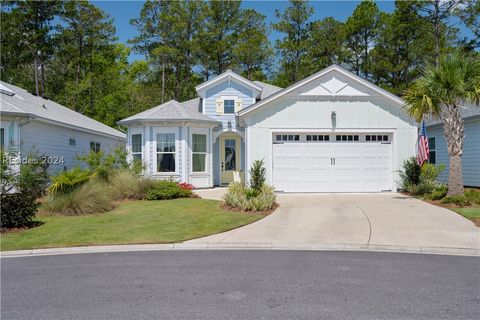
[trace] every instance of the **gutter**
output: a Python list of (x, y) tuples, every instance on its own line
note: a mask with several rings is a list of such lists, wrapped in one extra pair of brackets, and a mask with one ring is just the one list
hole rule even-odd
[[(43, 122), (55, 125), (80, 131), (87, 132), (108, 137), (118, 139), (126, 139), (126, 137), (123, 137), (112, 134), (107, 133), (81, 127), (75, 125), (69, 124), (41, 117), (37, 115), (30, 113), (7, 112), (0, 112), (6, 115), (21, 116), (30, 118), (28, 122), (21, 126), (28, 124), (33, 120), (37, 120)], [(120, 132), (119, 130), (112, 128), (112, 130), (116, 130)]]

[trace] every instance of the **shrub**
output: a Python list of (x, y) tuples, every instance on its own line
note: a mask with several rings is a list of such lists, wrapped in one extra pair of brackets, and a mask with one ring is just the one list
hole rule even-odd
[(162, 200), (180, 198), (189, 197), (192, 195), (192, 191), (187, 189), (182, 189), (177, 182), (170, 181), (164, 180), (160, 180), (155, 182), (151, 189), (146, 193), (146, 200)]
[(439, 175), (444, 171), (446, 165), (442, 164), (438, 165), (439, 166), (429, 163), (424, 163), (421, 168), (420, 178), (420, 182), (428, 181), (431, 182), (436, 182)]
[(194, 188), (195, 187), (191, 184), (184, 182), (178, 183), (178, 185), (184, 190), (193, 190)]
[(465, 192), (465, 197), (468, 202), (476, 205), (480, 205), (480, 191), (479, 191), (472, 189), (467, 189)]
[(249, 173), (250, 173), (250, 187), (255, 190), (259, 191), (261, 189), (265, 182), (266, 178), (266, 170), (264, 166), (264, 161), (262, 160), (255, 160), (253, 163)]
[(35, 216), (39, 204), (37, 203), (36, 199), (25, 195), (20, 193), (14, 193), (10, 194), (5, 194), (1, 196), (1, 204), (0, 227), (5, 228), (20, 227), (25, 226), (32, 222), (32, 221)]
[(92, 179), (78, 188), (66, 193), (59, 193), (49, 194), (42, 205), (42, 208), (53, 213), (58, 213), (66, 215), (77, 215), (99, 213), (105, 212), (113, 209), (112, 197), (104, 183), (96, 179)]
[(91, 174), (89, 170), (83, 170), (79, 167), (76, 167), (67, 171), (63, 171), (57, 174), (56, 176), (52, 177), (52, 183), (49, 189), (49, 193), (67, 193), (72, 191), (85, 183), (90, 180)]
[(129, 170), (121, 170), (116, 172), (111, 178), (109, 183), (109, 187), (112, 195), (115, 200), (126, 199), (144, 199), (146, 194), (153, 186), (155, 182), (152, 179), (148, 178), (139, 177)]
[(266, 211), (270, 209), (274, 206), (276, 198), (273, 187), (267, 185), (263, 185), (259, 195), (251, 199), (251, 204), (255, 211)]
[(437, 185), (433, 190), (428, 196), (429, 199), (434, 200), (439, 200), (443, 198), (447, 195), (448, 190), (447, 186), (442, 184), (443, 185)]
[(274, 206), (276, 198), (273, 187), (269, 186), (265, 184), (258, 190), (251, 188), (246, 188), (244, 184), (238, 182), (230, 183), (227, 193), (224, 195), (223, 200), (226, 205), (230, 207), (237, 208), (243, 211), (265, 211), (270, 209)]
[(251, 211), (253, 208), (245, 193), (245, 189), (244, 185), (238, 182), (235, 182), (230, 184), (229, 188), (226, 194), (224, 195), (223, 200), (226, 205), (230, 207), (237, 208), (243, 211)]
[(17, 155), (13, 152), (7, 153), (0, 149), (0, 175), (1, 179), (0, 218), (0, 228), (22, 227), (31, 223), (37, 211), (38, 206), (37, 197), (43, 196), (48, 180), (48, 174), (47, 172), (48, 166), (39, 154), (34, 150), (27, 155), (27, 161), (19, 166), (14, 165), (13, 160), (17, 159)]
[(455, 195), (453, 196), (448, 196), (444, 197), (441, 201), (442, 204), (452, 204), (460, 206), (466, 206), (470, 205), (470, 204), (464, 195)]
[(417, 185), (420, 183), (421, 167), (417, 164), (417, 160), (416, 157), (411, 157), (403, 162), (402, 166), (404, 170), (400, 172), (400, 174), (402, 185), (403, 188), (408, 190), (408, 187), (413, 185)]
[(45, 195), (49, 181), (48, 169), (49, 165), (36, 150), (32, 150), (27, 156), (27, 163), (22, 163), (20, 166), (20, 171), (19, 171), (17, 187), (19, 192), (23, 194), (28, 195), (36, 199)]
[(406, 186), (406, 190), (412, 195), (417, 196), (425, 195), (429, 194), (435, 189), (436, 185), (434, 182), (426, 181), (425, 182), (421, 182), (418, 184), (410, 184)]
[(245, 196), (246, 194), (247, 199), (251, 199), (257, 197), (259, 195), (260, 191), (260, 190), (253, 188), (245, 188), (244, 190)]
[(91, 151), (91, 152), (85, 155), (76, 157), (80, 160), (83, 161), (87, 164), (89, 168), (96, 176), (104, 181), (108, 181), (110, 177), (115, 170), (129, 169), (130, 167), (126, 160), (128, 152), (123, 148), (119, 147), (119, 148), (114, 149), (112, 153), (106, 154), (101, 150), (98, 152)]

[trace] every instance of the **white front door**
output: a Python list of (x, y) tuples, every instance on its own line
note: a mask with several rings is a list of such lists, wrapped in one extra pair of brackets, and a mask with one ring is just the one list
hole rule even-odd
[(273, 157), (273, 184), (276, 189), (288, 192), (380, 192), (392, 189), (393, 180), (392, 163), (392, 152), (391, 135), (385, 134), (299, 134), (298, 140), (293, 139), (284, 141), (280, 135), (280, 142), (274, 134)]
[(237, 135), (227, 135), (221, 137), (221, 158), (220, 164), (221, 180), (221, 184), (228, 184), (234, 181), (234, 173), (240, 171), (240, 137)]

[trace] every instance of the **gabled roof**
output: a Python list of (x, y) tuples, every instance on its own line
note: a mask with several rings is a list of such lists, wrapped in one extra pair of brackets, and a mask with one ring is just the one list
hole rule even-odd
[(337, 65), (332, 65), (296, 83), (289, 86), (250, 106), (244, 109), (239, 112), (239, 116), (243, 116), (261, 107), (266, 104), (279, 98), (297, 89), (302, 87), (319, 78), (329, 73), (330, 72), (335, 71), (367, 87), (371, 90), (401, 106), (404, 106), (404, 101), (399, 97), (385, 90), (362, 78), (352, 73)]
[(127, 124), (135, 122), (144, 121), (193, 121), (197, 122), (218, 123), (218, 122), (207, 116), (201, 113), (174, 100), (171, 100), (167, 102), (155, 107), (139, 113), (127, 118), (118, 121), (119, 124)]
[(68, 108), (61, 105), (53, 101), (30, 94), (29, 92), (22, 88), (0, 81), (0, 110), (2, 115), (10, 114), (16, 116), (23, 116), (41, 119), (64, 125), (81, 130), (86, 130), (96, 132), (102, 134), (124, 139), (126, 134)]
[(255, 83), (239, 75), (232, 71), (232, 70), (229, 69), (217, 76), (195, 87), (195, 88), (198, 94), (199, 93), (214, 85), (218, 84), (220, 82), (225, 79), (232, 79), (241, 83), (259, 92), (259, 94), (262, 90), (264, 88)]
[(281, 90), (282, 90), (282, 88), (277, 86), (259, 81), (252, 81), (263, 88), (262, 92), (261, 93), (260, 99), (264, 99)]

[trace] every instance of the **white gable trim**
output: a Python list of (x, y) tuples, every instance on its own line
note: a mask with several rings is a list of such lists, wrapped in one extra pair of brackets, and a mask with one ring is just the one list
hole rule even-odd
[(263, 88), (251, 81), (241, 76), (230, 70), (228, 70), (214, 78), (203, 83), (195, 87), (198, 94), (202, 97), (204, 97), (203, 93), (209, 88), (219, 83), (224, 80), (233, 80), (245, 85), (253, 89), (259, 93), (262, 92)]
[[(267, 98), (240, 111), (239, 114), (240, 117), (244, 116), (253, 111), (258, 109), (266, 104), (275, 100), (293, 91), (298, 89), (323, 76), (330, 72), (335, 71), (351, 79), (356, 82), (361, 84), (375, 92), (400, 106), (404, 105), (404, 100), (397, 96), (392, 94), (385, 90), (362, 78), (348, 71), (337, 65), (332, 65), (284, 89), (279, 91)], [(331, 92), (327, 88), (322, 87), (325, 91), (323, 92)], [(340, 91), (344, 88), (342, 88), (338, 91)]]

